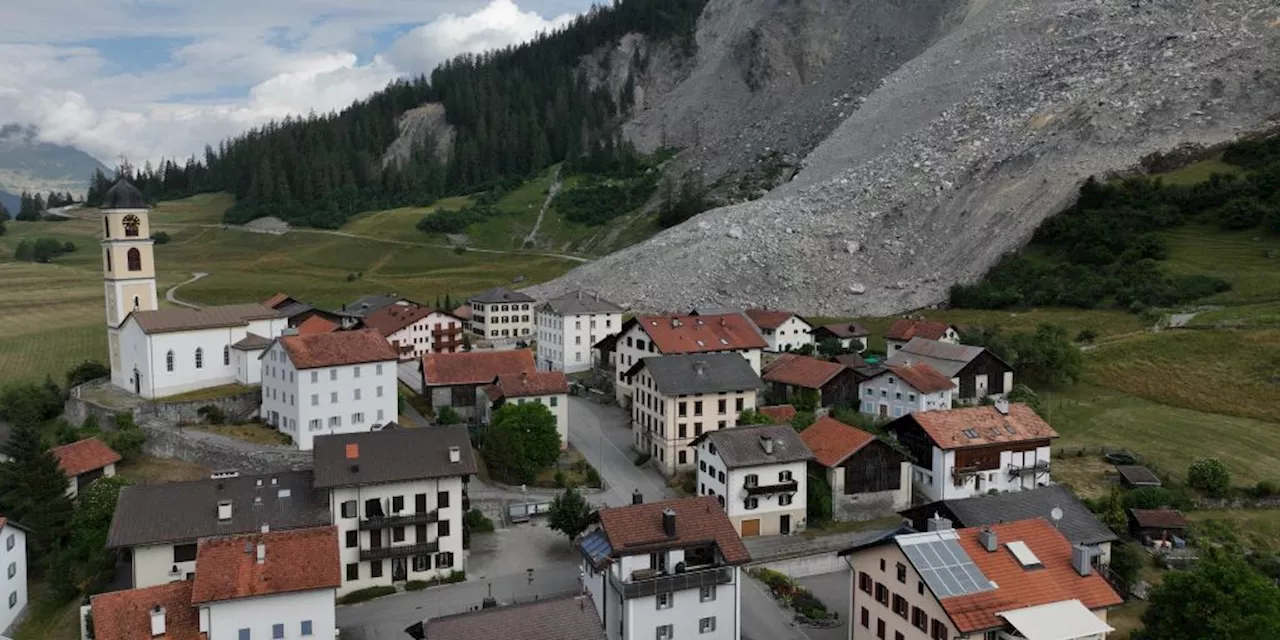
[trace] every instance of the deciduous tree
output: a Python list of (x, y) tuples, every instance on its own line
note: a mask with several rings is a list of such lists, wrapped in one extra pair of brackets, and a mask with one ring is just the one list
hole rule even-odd
[(551, 529), (562, 532), (571, 542), (587, 528), (592, 511), (591, 507), (576, 488), (570, 487), (553, 499), (548, 515), (548, 525)]
[(530, 402), (522, 404), (505, 404), (496, 411), (484, 438), (482, 453), (491, 473), (500, 480), (511, 483), (528, 483), (533, 481), (539, 471), (555, 462), (560, 453), (560, 438), (556, 425), (556, 418), (547, 407), (539, 403)]
[(1241, 556), (1225, 551), (1209, 551), (1209, 556), (1192, 570), (1169, 573), (1160, 585), (1153, 589), (1149, 598), (1149, 607), (1142, 617), (1144, 628), (1133, 633), (1133, 640), (1182, 640), (1190, 638), (1217, 640), (1280, 638), (1280, 587), (1249, 566)]

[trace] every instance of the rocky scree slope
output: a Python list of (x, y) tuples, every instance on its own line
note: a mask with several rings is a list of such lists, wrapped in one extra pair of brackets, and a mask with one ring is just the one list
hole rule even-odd
[(702, 304), (768, 305), (821, 315), (884, 315), (943, 302), (952, 283), (977, 279), (1004, 253), (1025, 243), (1041, 220), (1069, 205), (1085, 176), (1134, 167), (1144, 155), (1189, 143), (1215, 144), (1280, 122), (1280, 8), (1271, 0), (971, 0), (961, 21), (929, 48), (884, 79), (822, 144), (806, 157), (796, 178), (759, 200), (706, 212), (675, 228), (533, 289), (535, 295), (551, 295), (582, 286), (639, 310), (685, 309)]

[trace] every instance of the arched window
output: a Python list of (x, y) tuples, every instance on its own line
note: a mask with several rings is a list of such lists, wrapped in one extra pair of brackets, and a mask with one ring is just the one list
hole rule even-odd
[(127, 266), (129, 271), (142, 271), (142, 263), (140, 250), (136, 248), (130, 248), (127, 253)]
[(201, 369), (203, 366), (203, 349), (198, 347), (195, 351), (194, 357), (195, 365), (196, 369)]
[(110, 238), (110, 226), (108, 218), (104, 217), (103, 222), (104, 220), (104, 237), (108, 239)]
[(173, 373), (175, 365), (175, 356), (174, 351), (170, 350), (166, 354), (166, 370)]
[(140, 219), (135, 215), (130, 214), (124, 217), (123, 221), (123, 225), (125, 229), (125, 235), (128, 237), (135, 237), (139, 236), (140, 226)]
[(224, 346), (223, 357), (224, 366), (229, 366), (231, 358), (230, 350), (230, 346)]
[(134, 296), (133, 299), (133, 308), (135, 311), (139, 309), (140, 305), (140, 300), (139, 296)]

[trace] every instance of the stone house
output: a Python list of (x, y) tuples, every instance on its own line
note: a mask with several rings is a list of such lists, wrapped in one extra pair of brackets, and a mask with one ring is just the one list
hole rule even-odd
[(839, 521), (869, 520), (892, 514), (910, 506), (912, 495), (911, 463), (906, 456), (888, 444), (869, 433), (838, 421), (825, 415), (800, 433), (800, 437), (814, 454), (814, 459), (810, 464), (811, 472), (825, 477), (831, 491), (832, 517)]
[(476, 408), (481, 387), (491, 384), (501, 375), (531, 374), (536, 372), (533, 352), (528, 349), (501, 351), (467, 351), (451, 353), (429, 353), (423, 356), (421, 367), (424, 395), (435, 410), (450, 407), (466, 420), (474, 421), (482, 418), (483, 410)]
[(859, 387), (861, 378), (855, 370), (838, 363), (796, 354), (783, 354), (763, 367), (762, 378), (767, 386), (766, 394), (771, 403), (780, 404), (784, 403), (797, 404), (798, 399), (807, 392), (816, 397), (819, 407), (846, 406), (856, 406), (858, 402)]

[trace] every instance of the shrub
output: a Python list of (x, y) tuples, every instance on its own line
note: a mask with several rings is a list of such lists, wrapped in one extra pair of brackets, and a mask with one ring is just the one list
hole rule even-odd
[(428, 581), (420, 580), (409, 580), (405, 586), (406, 591), (417, 591), (426, 589), (429, 585)]
[(649, 462), (652, 456), (648, 453), (642, 453), (636, 456), (634, 463), (635, 466), (642, 466)]
[(466, 512), (464, 519), (465, 526), (473, 533), (481, 533), (494, 531), (494, 523), (480, 511), (475, 507)]
[(797, 588), (791, 599), (791, 605), (794, 610), (801, 615), (812, 620), (823, 620), (829, 617), (827, 607), (807, 589), (803, 588)]
[(337, 599), (337, 604), (342, 605), (354, 604), (368, 601), (380, 597), (396, 593), (396, 588), (391, 586), (373, 586), (351, 592)]
[(161, 245), (169, 243), (171, 239), (170, 235), (166, 232), (162, 231), (157, 231), (151, 235), (153, 242), (157, 245)]
[(452, 407), (446, 406), (439, 409), (436, 418), (438, 423), (442, 425), (452, 425), (462, 422), (462, 417)]
[(1187, 475), (1187, 482), (1189, 486), (1212, 496), (1220, 496), (1226, 494), (1230, 489), (1230, 473), (1225, 464), (1215, 458), (1198, 458), (1191, 463)]
[(99, 362), (86, 360), (75, 366), (68, 371), (66, 375), (68, 389), (96, 379), (109, 377), (111, 373), (110, 369)]
[(1139, 571), (1142, 566), (1145, 553), (1132, 543), (1117, 540), (1112, 546), (1110, 561), (1110, 567), (1116, 576), (1122, 588), (1127, 591), (1130, 586), (1137, 580)]
[(597, 470), (593, 467), (588, 466), (585, 475), (586, 484), (591, 487), (598, 488), (602, 486), (601, 476)]
[(141, 455), (143, 446), (146, 440), (146, 434), (134, 421), (131, 414), (120, 413), (115, 415), (115, 423), (116, 429), (105, 434), (106, 443), (114, 450), (121, 455), (125, 461), (132, 461)]
[(55, 426), (56, 437), (59, 444), (69, 444), (80, 439), (80, 434), (77, 429), (65, 420), (59, 419)]
[(1084, 328), (1079, 331), (1075, 339), (1078, 342), (1086, 344), (1091, 344), (1097, 339), (1097, 332), (1091, 328)]
[(226, 424), (226, 419), (225, 412), (220, 408), (214, 405), (204, 405), (197, 410), (197, 415), (204, 419), (211, 424)]
[(1123, 497), (1124, 508), (1149, 509), (1172, 507), (1176, 499), (1171, 491), (1162, 487), (1143, 487), (1125, 493)]
[(87, 435), (95, 435), (101, 431), (98, 418), (96, 414), (89, 414), (81, 425), (80, 430)]
[(1237, 198), (1228, 202), (1217, 210), (1216, 218), (1220, 227), (1225, 230), (1239, 230), (1248, 229), (1258, 226), (1266, 216), (1268, 212), (1266, 208), (1254, 198)]
[(1256, 495), (1259, 497), (1267, 497), (1280, 494), (1280, 484), (1271, 480), (1262, 480), (1257, 483), (1255, 490)]
[(557, 470), (554, 475), (554, 483), (557, 488), (565, 488), (567, 484), (566, 476), (563, 471)]

